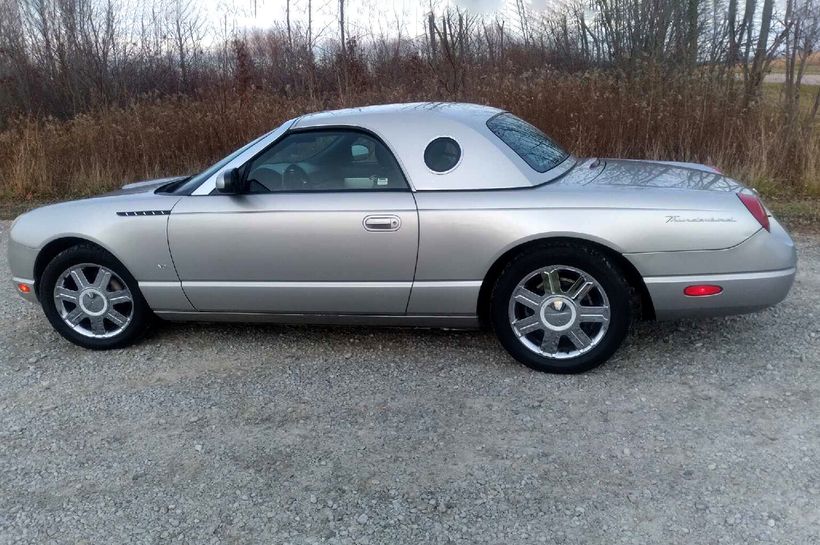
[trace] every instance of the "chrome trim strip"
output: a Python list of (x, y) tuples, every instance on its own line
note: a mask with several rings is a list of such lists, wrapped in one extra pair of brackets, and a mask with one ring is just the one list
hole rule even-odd
[(163, 310), (170, 311), (196, 311), (187, 298), (179, 281), (140, 281), (138, 284), (143, 296), (152, 310), (157, 311)]
[(441, 288), (453, 287), (454, 288), (461, 288), (480, 287), (484, 281), (480, 280), (475, 280), (473, 281), (415, 281), (414, 286), (422, 287)]
[(407, 308), (407, 314), (427, 315), (470, 314), (476, 313), (478, 297), (482, 281), (416, 281), (413, 286)]
[[(482, 281), (419, 281), (387, 282), (375, 281), (371, 282), (351, 281), (322, 281), (314, 282), (292, 281), (181, 281), (182, 287), (230, 288), (237, 287), (262, 288), (382, 288), (407, 288), (412, 286), (426, 288), (473, 288), (481, 286)], [(181, 282), (140, 282), (140, 286), (178, 286)]]
[(291, 324), (342, 325), (340, 326), (356, 325), (392, 326), (403, 327), (434, 327), (468, 329), (477, 329), (480, 325), (477, 315), (440, 315), (436, 316), (422, 315), (385, 315), (351, 314), (278, 314), (256, 313), (204, 312), (155, 311), (157, 315), (164, 319), (174, 321), (251, 322)]
[(792, 268), (772, 271), (722, 274), (712, 274), (676, 276), (644, 277), (644, 283), (649, 284), (686, 283), (710, 281), (714, 282), (744, 280), (762, 280), (794, 275), (796, 272), (796, 267)]
[(349, 288), (377, 289), (390, 288), (410, 288), (413, 283), (408, 281), (406, 282), (365, 282), (345, 281), (341, 282), (333, 281), (306, 282), (296, 281), (181, 281), (182, 288), (290, 288), (299, 289), (304, 288), (315, 289), (330, 288), (328, 289)]
[(140, 281), (138, 285), (149, 287), (173, 287), (181, 285), (195, 287), (238, 287), (242, 286), (255, 287), (289, 287), (302, 288), (329, 287), (336, 288), (341, 287), (364, 288), (372, 287), (377, 288), (401, 288), (410, 286), (444, 288), (463, 288), (480, 287), (482, 283), (481, 279), (472, 281), (411, 281), (395, 282), (323, 281), (315, 282), (289, 281), (165, 281)]

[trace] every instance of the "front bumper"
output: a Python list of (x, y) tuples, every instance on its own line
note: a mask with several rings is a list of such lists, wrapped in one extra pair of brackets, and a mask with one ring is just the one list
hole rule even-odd
[[(16, 277), (13, 277), (12, 280), (14, 284), (14, 288), (17, 293), (22, 297), (28, 301), (36, 303), (37, 301), (37, 297), (35, 291), (34, 281), (33, 280)], [(20, 285), (28, 286), (28, 291), (25, 292), (20, 289)]]
[[(39, 250), (35, 248), (31, 248), (15, 240), (14, 231), (14, 224), (12, 224), (12, 229), (9, 237), (8, 246), (8, 262), (11, 270), (12, 280), (16, 292), (25, 299), (36, 303), (37, 299), (35, 291), (34, 271), (36, 258)], [(19, 289), (20, 284), (26, 285), (30, 288), (28, 292), (24, 292)]]
[[(686, 276), (652, 277), (643, 278), (651, 297), (657, 320), (663, 320), (690, 317), (718, 316), (754, 312), (774, 305), (785, 299), (794, 281), (796, 268), (792, 267), (788, 269), (764, 272)], [(684, 290), (688, 285), (719, 285), (724, 289), (718, 295), (694, 297), (684, 295)]]

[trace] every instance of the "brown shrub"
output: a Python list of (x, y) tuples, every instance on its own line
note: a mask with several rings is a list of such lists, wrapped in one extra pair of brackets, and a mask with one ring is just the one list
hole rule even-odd
[(236, 93), (215, 92), (202, 98), (178, 97), (144, 97), (127, 107), (100, 109), (66, 121), (19, 119), (0, 135), (0, 197), (20, 199), (45, 200), (95, 194), (135, 180), (197, 171), (253, 137), (267, 131), (287, 119), (316, 110), (378, 103), (423, 100), (463, 100), (506, 108), (540, 127), (577, 155), (633, 157), (691, 161), (713, 164), (731, 175), (771, 193), (781, 190), (820, 193), (820, 137), (811, 127), (796, 138), (788, 131), (777, 108), (764, 103), (744, 111), (726, 86), (695, 75), (672, 80), (651, 72), (625, 80), (598, 71), (577, 75), (545, 71), (512, 76), (489, 75), (472, 81), (469, 90), (451, 96), (424, 82), (411, 89), (397, 85), (366, 86), (340, 99), (339, 95), (315, 96), (293, 92), (288, 97), (254, 89)]

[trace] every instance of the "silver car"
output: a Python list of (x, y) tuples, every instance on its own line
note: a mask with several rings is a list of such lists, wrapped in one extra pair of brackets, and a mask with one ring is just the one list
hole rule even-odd
[(795, 277), (796, 253), (790, 237), (752, 191), (710, 167), (697, 164), (574, 157), (533, 126), (507, 112), (482, 105), (418, 102), (315, 113), (290, 120), (196, 175), (130, 184), (115, 193), (38, 208), (17, 218), (10, 232), (9, 259), (16, 289), (27, 299), (40, 302), (52, 326), (69, 341), (91, 349), (119, 348), (139, 339), (154, 319), (417, 326), (462, 328), (490, 324), (504, 347), (519, 361), (537, 370), (564, 373), (582, 372), (601, 364), (618, 349), (633, 318), (666, 319), (733, 314), (759, 310), (784, 300)]

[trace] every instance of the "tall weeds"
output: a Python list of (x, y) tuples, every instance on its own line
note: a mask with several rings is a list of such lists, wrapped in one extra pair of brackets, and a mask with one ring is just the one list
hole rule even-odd
[(313, 96), (291, 92), (288, 96), (257, 90), (215, 92), (198, 97), (143, 97), (128, 106), (98, 109), (67, 120), (19, 118), (0, 134), (0, 199), (47, 200), (89, 195), (116, 188), (126, 182), (155, 177), (196, 172), (243, 143), (290, 118), (315, 110), (379, 103), (424, 100), (462, 100), (501, 107), (522, 116), (550, 134), (577, 155), (665, 159), (701, 162), (716, 165), (728, 174), (770, 193), (799, 193), (820, 194), (820, 139), (814, 127), (807, 130), (796, 146), (784, 146), (788, 129), (773, 99), (744, 109), (725, 87), (695, 73), (671, 79), (651, 72), (626, 80), (604, 72), (573, 74), (545, 71), (511, 75), (499, 71), (475, 81), (455, 95), (442, 91), (433, 81), (425, 80), (411, 89), (398, 82), (389, 86), (363, 80), (354, 94)]

